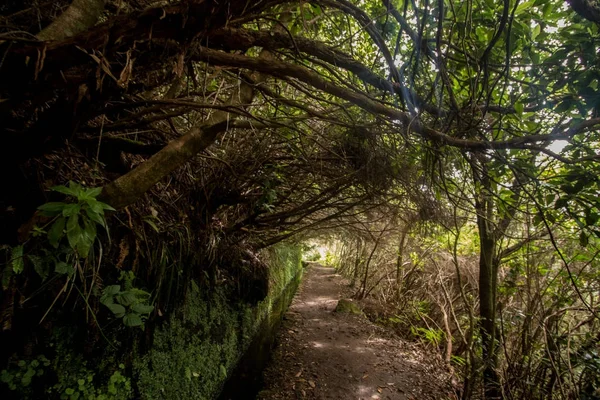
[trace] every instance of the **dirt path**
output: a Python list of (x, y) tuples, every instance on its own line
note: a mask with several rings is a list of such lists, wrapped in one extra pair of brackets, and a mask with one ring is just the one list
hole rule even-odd
[(259, 394), (259, 399), (396, 399), (400, 400), (427, 399), (453, 399), (450, 388), (450, 377), (440, 366), (438, 360), (415, 345), (401, 340), (367, 320), (364, 316), (334, 312), (339, 299), (348, 296), (344, 280), (331, 269), (314, 264), (309, 270), (285, 318), (271, 362), (264, 374), (265, 389)]

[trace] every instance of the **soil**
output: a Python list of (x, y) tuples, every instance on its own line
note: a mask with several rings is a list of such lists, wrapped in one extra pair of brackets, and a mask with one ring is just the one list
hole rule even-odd
[(278, 345), (274, 351), (272, 360), (262, 376), (265, 384), (257, 399), (389, 399), (400, 400), (433, 399), (440, 400), (456, 398), (451, 383), (451, 375), (438, 356), (426, 350), (418, 344), (405, 341), (383, 328), (372, 323), (363, 315), (335, 312), (338, 301), (350, 295), (347, 282), (331, 268), (313, 264), (309, 268), (298, 292), (284, 318), (284, 322), (278, 336)]

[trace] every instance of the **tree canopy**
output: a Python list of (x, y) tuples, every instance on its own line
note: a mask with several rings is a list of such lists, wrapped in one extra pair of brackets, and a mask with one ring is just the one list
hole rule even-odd
[[(215, 283), (222, 269), (233, 275), (248, 273), (231, 267), (237, 257), (260, 269), (252, 252), (290, 238), (336, 234), (355, 246), (338, 254), (354, 266), (349, 275), (363, 273), (360, 296), (371, 294), (369, 264), (398, 243), (396, 282), (400, 282), (406, 257), (402, 250), (419, 229), (453, 245), (443, 250), (454, 257), (465, 319), (451, 322), (463, 336), (466, 382), (462, 396), (467, 399), (480, 386), (488, 399), (508, 397), (509, 371), (518, 362), (510, 359), (503, 319), (506, 296), (515, 286), (533, 247), (538, 245), (554, 257), (546, 262), (558, 271), (555, 279), (569, 288), (571, 303), (559, 299), (541, 318), (547, 320), (571, 307), (581, 310), (590, 339), (578, 341), (579, 353), (598, 344), (597, 275), (584, 269), (594, 263), (600, 232), (599, 188), (600, 64), (600, 8), (595, 1), (499, 0), (410, 0), (221, 1), (82, 0), (43, 2), (8, 1), (0, 6), (0, 146), (2, 242), (23, 252), (41, 247), (31, 237), (45, 236), (58, 247), (64, 232), (71, 248), (67, 264), (98, 254), (96, 224), (119, 227), (111, 259), (120, 266), (132, 248), (141, 253), (142, 239), (124, 232), (142, 230), (160, 241), (195, 243), (173, 258), (197, 257)], [(588, 379), (584, 390), (562, 368), (560, 345), (546, 341), (545, 371), (535, 378), (548, 388), (539, 398), (568, 398), (597, 390), (598, 380)], [(459, 246), (467, 235), (477, 257), (476, 303), (460, 289)], [(35, 209), (58, 196), (47, 187), (71, 180), (97, 189), (89, 194), (74, 186), (57, 192), (79, 198), (78, 210), (38, 213)], [(165, 271), (149, 266), (142, 275), (158, 291), (156, 306), (168, 308), (171, 288), (160, 287)], [(15, 269), (9, 261), (10, 273), (4, 272), (4, 288), (17, 287), (24, 265)], [(35, 229), (51, 222), (48, 218), (59, 218), (54, 232)], [(92, 211), (85, 220), (72, 217), (87, 207)], [(148, 245), (146, 259), (158, 257)], [(28, 283), (28, 293), (37, 291), (37, 283)], [(533, 357), (533, 344), (521, 356)], [(186, 277), (202, 275), (191, 268)], [(105, 222), (104, 211), (116, 213)], [(82, 282), (95, 280), (82, 272)], [(579, 365), (580, 378), (589, 371)]]

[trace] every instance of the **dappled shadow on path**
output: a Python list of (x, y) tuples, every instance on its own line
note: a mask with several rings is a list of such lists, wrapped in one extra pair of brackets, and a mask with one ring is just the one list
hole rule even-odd
[(339, 299), (347, 295), (345, 281), (331, 269), (313, 263), (289, 311), (285, 315), (286, 320), (279, 335), (279, 345), (264, 376), (265, 388), (258, 396), (262, 399), (452, 399), (449, 374), (439, 367), (439, 361), (432, 355), (422, 351), (418, 346), (403, 341), (370, 322), (363, 316), (334, 312)]

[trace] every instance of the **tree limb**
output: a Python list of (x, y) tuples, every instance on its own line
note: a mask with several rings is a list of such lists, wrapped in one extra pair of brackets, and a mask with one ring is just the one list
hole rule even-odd
[(105, 7), (105, 0), (73, 0), (70, 6), (55, 20), (49, 25), (37, 34), (37, 38), (44, 41), (59, 41), (77, 34), (86, 30), (95, 25), (102, 13)]
[(600, 24), (600, 3), (595, 0), (567, 0), (573, 10), (582, 17), (590, 21), (595, 23)]

